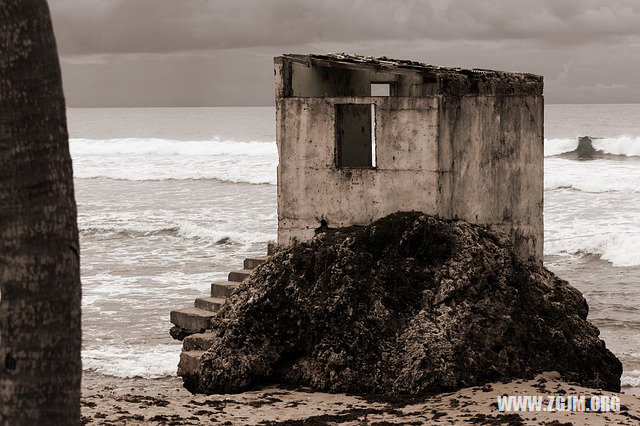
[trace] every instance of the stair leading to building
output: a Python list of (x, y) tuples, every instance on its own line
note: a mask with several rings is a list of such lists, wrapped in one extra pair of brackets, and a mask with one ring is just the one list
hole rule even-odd
[[(226, 300), (252, 272), (256, 268), (267, 260), (270, 256), (258, 256), (246, 258), (243, 263), (243, 269), (229, 272), (228, 281), (215, 282), (211, 284), (210, 296), (205, 296), (195, 299), (194, 306), (170, 312), (170, 319), (173, 326), (170, 333), (175, 339), (182, 340), (183, 347), (178, 368), (178, 375), (182, 376), (194, 373), (197, 369), (200, 357), (213, 344), (214, 334), (206, 331), (210, 328), (211, 321), (224, 304)], [(270, 245), (268, 249), (269, 254), (274, 253), (274, 246)]]
[(219, 282), (215, 282), (211, 284), (211, 297), (221, 298), (225, 299), (228, 297), (239, 287), (240, 283), (236, 282), (224, 281)]
[(252, 271), (252, 269), (244, 269), (240, 270), (234, 271), (229, 272), (228, 277), (228, 281), (233, 282), (239, 282), (239, 283), (243, 281), (251, 275)]

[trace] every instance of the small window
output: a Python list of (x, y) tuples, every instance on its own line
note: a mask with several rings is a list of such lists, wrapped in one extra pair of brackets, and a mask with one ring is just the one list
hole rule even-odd
[(336, 104), (336, 163), (337, 167), (349, 168), (371, 168), (376, 167), (375, 108), (375, 104)]
[(388, 97), (392, 95), (392, 84), (386, 83), (371, 83), (371, 96), (374, 97)]

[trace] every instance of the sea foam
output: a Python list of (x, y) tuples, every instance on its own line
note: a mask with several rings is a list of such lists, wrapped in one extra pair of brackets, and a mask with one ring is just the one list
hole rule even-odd
[(572, 189), (585, 192), (598, 193), (619, 191), (634, 193), (640, 192), (640, 187), (638, 183), (640, 179), (640, 163), (633, 161), (627, 162), (623, 161), (609, 160), (577, 161), (560, 158), (546, 158), (545, 163), (544, 190), (561, 190)]
[(222, 155), (255, 156), (270, 156), (275, 153), (275, 143), (263, 142), (222, 141), (215, 139), (204, 141), (183, 141), (148, 138), (125, 138), (121, 139), (95, 140), (89, 139), (71, 139), (71, 149), (73, 154), (82, 155), (118, 155), (141, 154), (199, 156)]
[(551, 240), (545, 240), (545, 254), (553, 255), (556, 254), (592, 254), (600, 256), (600, 258), (609, 262), (614, 266), (619, 267), (635, 267), (640, 266), (640, 241), (637, 236), (639, 230), (631, 231), (627, 231), (620, 229), (615, 229), (597, 234), (597, 229), (592, 229), (590, 233), (586, 233), (575, 235), (567, 235)]
[(630, 371), (625, 371), (621, 378), (621, 387), (640, 387), (640, 370), (632, 370)]
[(74, 161), (75, 178), (105, 178), (136, 181), (157, 180), (213, 179), (226, 182), (260, 184), (276, 184), (277, 150), (275, 142), (250, 142), (222, 140), (196, 141), (181, 141), (161, 139), (141, 139), (129, 138), (104, 140), (72, 139), (70, 143), (71, 154)]
[(114, 377), (125, 378), (132, 378), (137, 377), (154, 379), (175, 376), (181, 349), (181, 344), (172, 345), (138, 346), (119, 347), (115, 346), (106, 346), (83, 349), (82, 354), (83, 369)]
[(548, 157), (576, 150), (578, 143), (578, 139), (577, 138), (573, 139), (544, 139), (544, 156)]

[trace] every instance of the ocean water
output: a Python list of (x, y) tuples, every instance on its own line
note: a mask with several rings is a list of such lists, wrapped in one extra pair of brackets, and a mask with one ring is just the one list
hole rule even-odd
[[(105, 376), (159, 378), (175, 376), (181, 345), (169, 337), (169, 310), (192, 304), (194, 299), (207, 293), (211, 282), (224, 279), (228, 271), (239, 268), (245, 256), (264, 254), (267, 242), (275, 239), (277, 232), (275, 118), (274, 108), (191, 108), (69, 109), (68, 115), (79, 215), (82, 260), (83, 302), (83, 361), (85, 370)], [(601, 337), (624, 364), (623, 387), (640, 387), (640, 183), (640, 105), (546, 105), (545, 118), (545, 265), (583, 292), (590, 305), (590, 319), (601, 329)], [(595, 147), (617, 156), (607, 160), (577, 161), (556, 157), (577, 147), (578, 136), (596, 136)]]
[(241, 269), (242, 260), (248, 255), (265, 254), (267, 242), (275, 238), (277, 227), (275, 178), (277, 162), (273, 109), (255, 108), (154, 108), (150, 109), (69, 109), (68, 117), (79, 217), (82, 262), (81, 269), (83, 288), (83, 363), (85, 370), (116, 377), (162, 378), (175, 375), (181, 344), (169, 336), (169, 311), (192, 305), (195, 298), (206, 295), (211, 282), (225, 279), (230, 270)]

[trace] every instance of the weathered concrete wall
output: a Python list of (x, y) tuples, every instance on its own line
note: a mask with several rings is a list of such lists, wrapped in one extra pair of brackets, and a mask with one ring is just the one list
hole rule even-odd
[[(418, 210), (436, 214), (438, 180), (437, 163), (437, 111), (435, 99), (421, 98), (283, 98), (277, 102), (279, 152), (280, 162), (278, 168), (278, 215), (279, 219), (278, 242), (287, 245), (294, 237), (303, 240), (311, 238), (324, 219), (331, 228), (366, 223), (399, 210)], [(376, 104), (376, 121), (386, 125), (377, 129), (377, 165), (376, 169), (360, 168), (337, 168), (335, 162), (335, 104)]]
[[(277, 137), (280, 161), (278, 168), (278, 243), (287, 245), (293, 241), (310, 239), (323, 222), (332, 227), (366, 224), (396, 211), (417, 210), (447, 218), (461, 218), (473, 223), (484, 224), (511, 234), (520, 253), (541, 260), (543, 235), (542, 209), (543, 191), (543, 102), (541, 87), (527, 81), (509, 88), (508, 80), (478, 74), (473, 82), (463, 79), (456, 85), (457, 74), (440, 78), (356, 70), (340, 70), (312, 67), (276, 58), (276, 93)], [(376, 104), (376, 168), (340, 168), (336, 160), (336, 104)], [(394, 82), (394, 97), (369, 97), (371, 82)]]
[(439, 168), (442, 172), (440, 183), (440, 216), (447, 218), (460, 218), (473, 223), (486, 224), (497, 230), (510, 234), (520, 254), (542, 260), (543, 249), (543, 97), (502, 96), (462, 97), (447, 96), (441, 98), (439, 114)]

